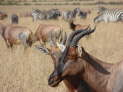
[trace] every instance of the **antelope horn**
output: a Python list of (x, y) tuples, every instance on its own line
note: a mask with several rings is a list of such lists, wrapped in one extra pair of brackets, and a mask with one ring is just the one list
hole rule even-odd
[(68, 39), (67, 38), (66, 47), (70, 45), (71, 42), (75, 35), (76, 35), (84, 31), (85, 30), (86, 30), (90, 27), (89, 25), (86, 29), (82, 30), (73, 31), (70, 35)]
[[(77, 31), (72, 32), (67, 40), (66, 47), (63, 53), (63, 55), (60, 61), (63, 63), (64, 63), (64, 60), (67, 55), (70, 44), (74, 37), (76, 35), (80, 33), (83, 33), (84, 30), (77, 30)], [(85, 30), (88, 30), (89, 27), (88, 26)]]
[(89, 30), (85, 30), (79, 34), (75, 36), (70, 45), (73, 47), (77, 46), (79, 40), (86, 35), (88, 35), (94, 32), (96, 28), (96, 27), (95, 25), (94, 29), (90, 30), (89, 28)]
[(67, 35), (66, 32), (62, 32), (62, 40), (61, 44), (65, 45), (67, 39)]
[[(52, 31), (49, 33), (49, 37), (50, 38), (49, 41), (50, 41), (50, 44), (51, 46), (56, 46), (56, 42), (55, 42), (55, 39), (54, 39), (55, 37), (53, 36), (53, 32)], [(54, 38), (53, 38), (54, 37)]]

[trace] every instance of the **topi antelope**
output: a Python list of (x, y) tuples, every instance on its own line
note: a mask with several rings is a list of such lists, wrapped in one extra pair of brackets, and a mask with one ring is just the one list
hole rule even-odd
[(20, 26), (8, 25), (5, 30), (3, 34), (3, 37), (7, 46), (7, 47), (11, 47), (12, 48), (14, 44), (18, 44), (22, 43), (25, 47), (30, 46), (32, 45), (31, 38), (32, 33), (31, 30), (26, 27)]
[[(66, 86), (68, 90), (68, 92), (97, 92), (91, 88), (83, 79), (79, 74), (79, 73), (77, 74), (63, 77), (57, 76), (59, 77), (55, 76), (54, 77), (54, 79), (52, 76), (52, 79), (49, 79), (49, 85), (53, 87), (57, 86), (59, 83), (60, 82), (63, 80), (63, 81)], [(42, 52), (48, 54), (46, 55), (50, 55), (53, 61), (54, 65), (54, 70), (58, 70), (57, 69), (60, 63), (59, 59), (59, 57), (60, 59), (63, 54), (65, 47), (64, 45), (65, 45), (65, 42), (67, 47), (68, 42), (69, 44), (71, 42), (66, 41), (67, 36), (63, 41), (64, 44), (62, 44), (56, 43), (52, 40), (50, 41), (52, 41), (51, 48), (47, 48), (42, 46), (36, 46), (36, 48), (40, 50)], [(88, 32), (87, 29), (90, 27), (86, 28), (87, 34), (86, 32), (86, 35), (88, 35), (96, 29), (90, 30), (92, 31), (88, 30)], [(83, 30), (79, 30), (79, 34), (81, 31), (85, 31)], [(78, 33), (78, 31), (73, 31), (76, 33)], [(55, 72), (54, 72), (51, 74), (55, 75), (53, 74), (57, 72)], [(73, 53), (71, 50), (71, 54)], [(76, 68), (78, 67), (74, 67), (72, 68)], [(69, 40), (70, 41), (70, 38)]]
[(63, 32), (62, 28), (60, 26), (52, 25), (44, 24), (40, 24), (37, 29), (33, 37), (32, 41), (34, 44), (35, 41), (39, 41), (41, 45), (42, 44), (45, 45), (47, 44), (45, 43), (50, 41), (50, 36), (51, 34), (54, 35), (54, 39), (59, 40), (59, 39), (63, 39), (63, 38), (65, 34), (65, 32)]
[(58, 62), (59, 62), (53, 72), (50, 76), (48, 81), (49, 85), (53, 86), (57, 86), (60, 82), (69, 76), (73, 76), (78, 75), (80, 79), (84, 80), (89, 86), (97, 92), (123, 92), (123, 63), (122, 61), (118, 63), (114, 64), (105, 63), (102, 61), (91, 55), (87, 52), (85, 51), (83, 47), (81, 47), (82, 54), (79, 56), (77, 51), (78, 47), (77, 45), (79, 40), (84, 36), (92, 32), (93, 31), (89, 31), (85, 30), (86, 31), (76, 31), (72, 33), (67, 41), (66, 46), (63, 52), (62, 51), (62, 55), (58, 58)]

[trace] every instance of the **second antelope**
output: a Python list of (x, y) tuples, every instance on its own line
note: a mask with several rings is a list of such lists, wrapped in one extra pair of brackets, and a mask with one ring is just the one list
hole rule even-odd
[(9, 25), (8, 25), (4, 31), (3, 33), (3, 37), (7, 46), (7, 47), (11, 47), (12, 48), (14, 44), (18, 44), (22, 43), (25, 47), (30, 46), (32, 45), (31, 38), (32, 33), (31, 30), (26, 27), (21, 26)]
[(63, 31), (61, 27), (56, 25), (40, 24), (37, 29), (33, 37), (32, 43), (33, 42), (34, 44), (35, 41), (39, 41), (41, 45), (42, 44), (45, 45), (47, 44), (45, 43), (50, 41), (50, 38), (51, 32), (55, 41), (55, 38), (57, 40), (61, 38), (62, 40), (63, 38), (66, 33), (64, 32)]

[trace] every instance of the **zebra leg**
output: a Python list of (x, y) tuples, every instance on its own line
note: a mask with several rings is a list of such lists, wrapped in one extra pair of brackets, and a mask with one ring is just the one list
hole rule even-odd
[(104, 18), (104, 22), (107, 23), (108, 23), (108, 18)]
[(34, 16), (32, 16), (32, 20), (34, 23)]
[(34, 23), (37, 19), (37, 17), (35, 16), (33, 16), (33, 21)]

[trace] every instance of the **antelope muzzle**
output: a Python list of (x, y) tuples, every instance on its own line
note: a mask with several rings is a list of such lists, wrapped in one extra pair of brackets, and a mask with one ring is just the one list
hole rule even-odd
[(52, 87), (57, 87), (58, 85), (62, 80), (62, 79), (57, 72), (53, 72), (49, 77), (48, 81), (48, 85)]

